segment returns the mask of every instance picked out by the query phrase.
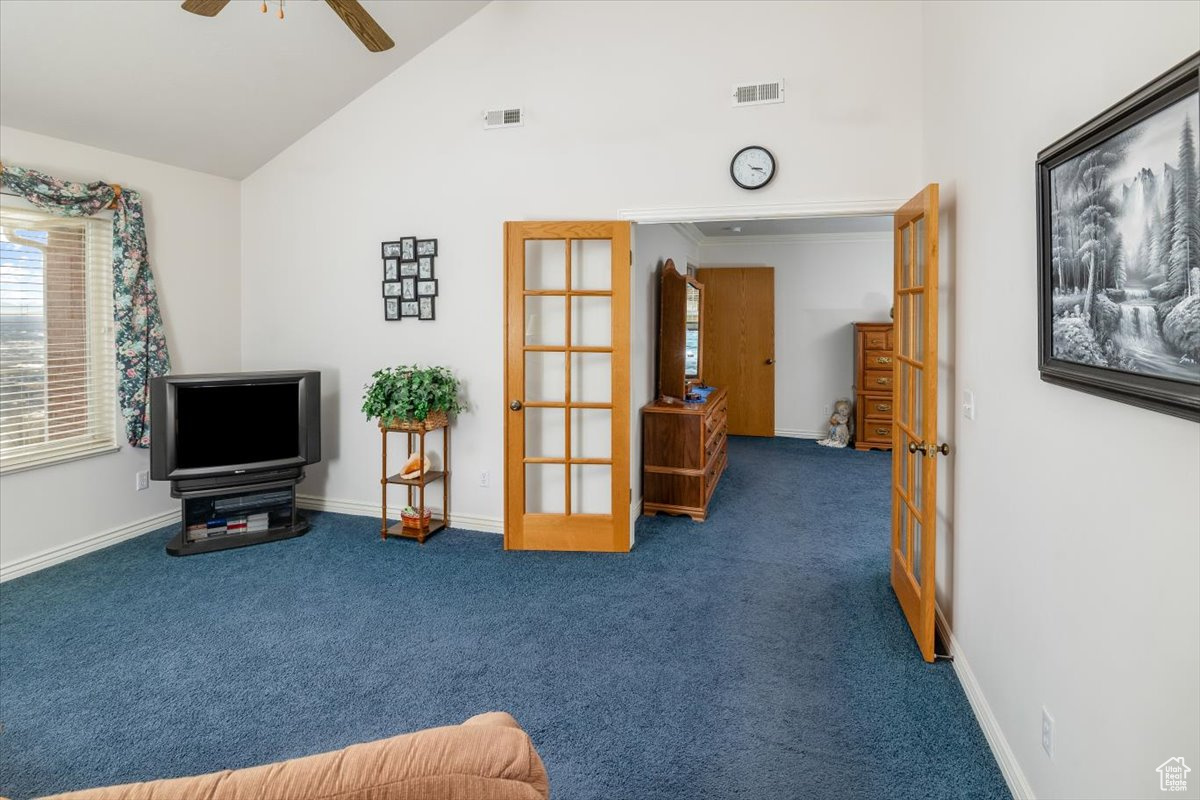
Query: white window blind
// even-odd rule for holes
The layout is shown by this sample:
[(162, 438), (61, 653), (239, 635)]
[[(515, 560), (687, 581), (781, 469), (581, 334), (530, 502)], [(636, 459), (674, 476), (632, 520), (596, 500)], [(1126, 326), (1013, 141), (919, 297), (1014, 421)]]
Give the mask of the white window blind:
[(115, 350), (112, 316), (112, 221), (106, 217), (67, 218), (38, 211), (21, 200), (5, 196), (0, 204), (0, 472), (10, 472), (116, 449)]

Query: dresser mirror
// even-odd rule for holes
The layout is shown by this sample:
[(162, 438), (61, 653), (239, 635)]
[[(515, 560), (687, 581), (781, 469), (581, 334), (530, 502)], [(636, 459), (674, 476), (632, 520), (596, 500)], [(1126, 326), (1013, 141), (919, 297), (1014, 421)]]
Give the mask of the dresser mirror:
[(703, 286), (693, 278), (680, 273), (669, 258), (662, 267), (660, 293), (659, 369), (658, 392), (660, 400), (683, 403), (689, 387), (702, 381), (703, 347), (701, 328), (701, 316), (703, 305)]

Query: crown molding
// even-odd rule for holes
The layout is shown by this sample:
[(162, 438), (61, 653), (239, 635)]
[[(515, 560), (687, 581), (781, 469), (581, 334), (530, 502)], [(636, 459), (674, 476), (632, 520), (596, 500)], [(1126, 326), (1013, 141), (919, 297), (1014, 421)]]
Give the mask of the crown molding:
[(703, 245), (706, 238), (702, 231), (693, 222), (682, 222), (680, 223), (671, 223), (671, 228), (690, 243), (698, 247)]

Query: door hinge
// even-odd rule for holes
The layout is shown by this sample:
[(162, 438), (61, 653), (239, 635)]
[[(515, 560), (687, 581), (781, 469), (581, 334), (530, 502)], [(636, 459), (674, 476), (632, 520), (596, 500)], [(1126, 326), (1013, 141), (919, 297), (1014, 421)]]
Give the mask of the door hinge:
[(631, 267), (633, 264), (633, 254), (632, 250), (630, 250), (629, 257), (629, 263)]

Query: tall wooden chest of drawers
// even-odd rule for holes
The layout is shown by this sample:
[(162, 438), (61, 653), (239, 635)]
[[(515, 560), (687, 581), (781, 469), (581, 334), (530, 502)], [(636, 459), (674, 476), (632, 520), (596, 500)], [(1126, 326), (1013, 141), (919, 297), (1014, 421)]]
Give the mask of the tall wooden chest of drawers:
[(690, 515), (694, 521), (702, 521), (706, 518), (708, 502), (727, 464), (727, 393), (725, 389), (713, 389), (705, 403), (673, 404), (654, 402), (642, 408), (643, 440), (643, 513), (653, 516), (659, 512)]
[(892, 446), (894, 401), (893, 396), (894, 382), (893, 323), (853, 323), (855, 360), (854, 378), (855, 398), (855, 447), (860, 450), (879, 449), (890, 450)]

